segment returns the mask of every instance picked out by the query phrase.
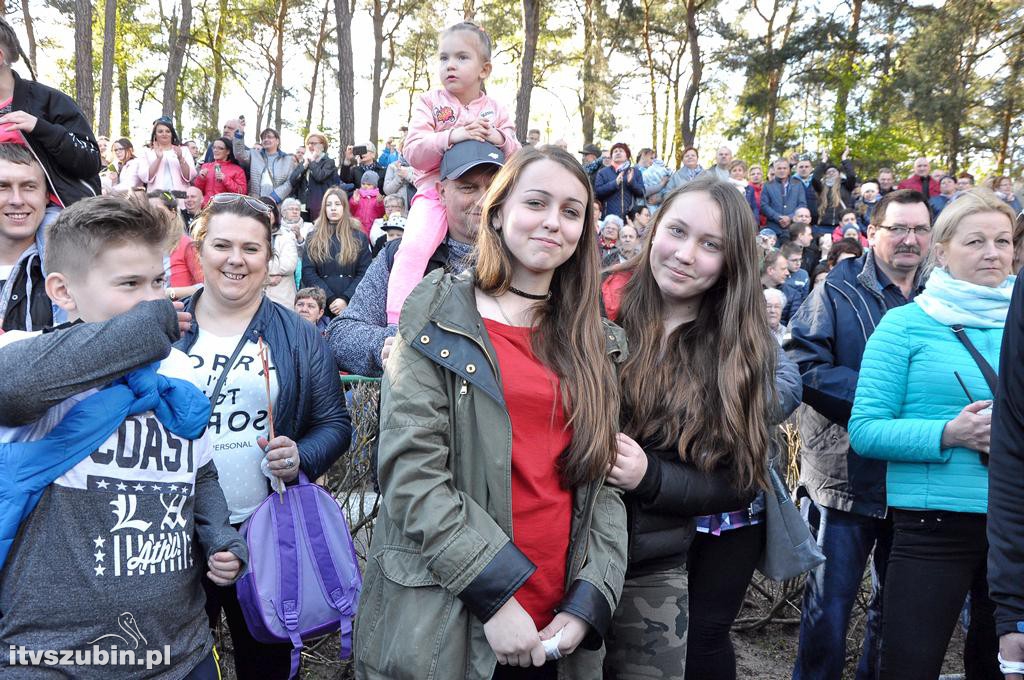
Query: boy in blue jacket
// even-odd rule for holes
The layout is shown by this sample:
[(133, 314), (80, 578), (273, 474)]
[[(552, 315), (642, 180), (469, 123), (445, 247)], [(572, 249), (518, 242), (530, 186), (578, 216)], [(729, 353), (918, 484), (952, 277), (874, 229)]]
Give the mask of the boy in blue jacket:
[[(0, 494), (0, 646), (10, 651), (0, 661), (17, 678), (49, 677), (56, 669), (79, 678), (144, 678), (212, 680), (218, 675), (200, 580), (203, 573), (224, 586), (238, 578), (248, 558), (246, 545), (228, 522), (228, 512), (204, 431), (209, 417), (209, 403), (197, 385), (188, 357), (173, 349), (162, 363), (133, 371), (103, 391), (87, 390), (55, 404), (37, 422), (17, 428), (0, 428), (0, 472), (9, 482)], [(89, 323), (106, 322), (144, 302), (164, 298), (163, 254), (168, 235), (166, 223), (148, 209), (113, 197), (85, 199), (64, 211), (48, 230), (46, 293), (69, 317)], [(32, 334), (14, 332), (0, 337), (0, 344), (31, 342)], [(44, 373), (61, 368), (47, 365), (47, 354), (26, 370)]]

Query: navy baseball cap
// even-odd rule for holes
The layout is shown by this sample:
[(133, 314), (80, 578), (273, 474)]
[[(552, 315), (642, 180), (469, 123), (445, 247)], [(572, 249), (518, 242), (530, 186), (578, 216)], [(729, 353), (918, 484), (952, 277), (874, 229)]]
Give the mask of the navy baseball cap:
[(489, 143), (472, 140), (468, 140), (457, 143), (447, 150), (443, 156), (440, 167), (440, 180), (457, 179), (470, 170), (482, 165), (493, 165), (497, 168), (502, 167), (505, 161), (505, 154), (497, 147)]

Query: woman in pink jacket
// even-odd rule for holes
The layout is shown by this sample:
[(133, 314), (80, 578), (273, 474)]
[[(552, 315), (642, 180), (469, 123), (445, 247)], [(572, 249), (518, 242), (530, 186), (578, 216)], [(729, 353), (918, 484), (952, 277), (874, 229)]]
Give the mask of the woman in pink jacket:
[(434, 186), (441, 180), (439, 170), (444, 152), (459, 142), (471, 140), (493, 144), (509, 156), (521, 147), (515, 135), (514, 125), (506, 110), (484, 92), (484, 83), (491, 71), (491, 39), (482, 28), (471, 22), (462, 22), (445, 30), (440, 36), (439, 47), (440, 78), (444, 88), (423, 95), (414, 111), (402, 152), (417, 174), (415, 182), (418, 192), (413, 199), (401, 245), (398, 250), (389, 280), (387, 306), (388, 323), (397, 323), (404, 300), (422, 278), (430, 257), (445, 237), (447, 230), (446, 213)]
[(177, 197), (180, 209), (186, 190), (195, 174), (194, 161), (187, 147), (182, 145), (169, 117), (163, 116), (154, 124), (150, 145), (143, 155), (143, 171), (148, 191), (166, 191)]
[(212, 144), (213, 161), (203, 164), (193, 182), (194, 186), (202, 190), (204, 195), (203, 202), (204, 207), (216, 194), (227, 193), (247, 194), (247, 177), (244, 169), (239, 166), (235, 158), (232, 148), (232, 144), (227, 138), (223, 137), (214, 140)]

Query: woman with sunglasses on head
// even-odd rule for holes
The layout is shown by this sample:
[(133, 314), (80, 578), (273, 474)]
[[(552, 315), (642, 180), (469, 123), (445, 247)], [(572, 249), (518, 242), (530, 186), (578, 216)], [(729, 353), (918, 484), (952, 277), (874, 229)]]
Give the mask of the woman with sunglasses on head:
[(599, 318), (599, 270), (589, 182), (577, 160), (555, 146), (519, 150), (496, 176), (483, 201), (476, 266), (458, 275), (434, 271), (408, 296), (382, 386), (378, 472), (383, 501), (371, 544), (355, 631), (356, 676), (368, 680), (459, 677), (589, 680), (601, 677), (600, 651), (604, 630), (616, 606), (625, 560), (625, 512), (617, 493), (602, 483), (614, 453), (618, 406), (613, 362), (625, 354), (620, 331)]
[(363, 277), (371, 261), (370, 245), (359, 221), (353, 218), (349, 210), (349, 201), (344, 191), (337, 187), (332, 187), (325, 192), (321, 211), (312, 232), (306, 240), (301, 267), (301, 282), (303, 287), (317, 287), (324, 291), (327, 297), (327, 314), (333, 318), (344, 310)]
[(243, 194), (247, 193), (247, 180), (245, 171), (236, 161), (232, 147), (232, 142), (225, 137), (213, 140), (212, 147), (213, 161), (203, 164), (193, 181), (194, 186), (202, 190), (204, 195), (203, 202), (204, 207), (216, 195), (222, 193), (232, 193)]
[[(208, 431), (233, 525), (239, 526), (272, 491), (271, 480), (294, 481), (300, 470), (311, 480), (320, 476), (348, 449), (351, 429), (336, 369), (329, 350), (315, 327), (284, 306), (275, 304), (263, 294), (272, 254), (270, 208), (254, 198), (236, 194), (217, 194), (199, 217), (195, 234), (206, 285), (188, 300), (185, 309), (193, 315), (192, 327), (175, 345), (190, 355), (214, 406)], [(204, 581), (211, 627), (216, 626), (224, 610), (233, 643), (237, 678), (288, 678), (292, 645), (269, 645), (256, 642), (247, 631), (234, 587), (220, 587)]]
[[(742, 511), (767, 484), (767, 463), (773, 418), (778, 419), (774, 382), (779, 349), (769, 330), (756, 263), (755, 224), (749, 206), (731, 183), (698, 177), (667, 195), (645, 240), (636, 271), (625, 287), (618, 316), (630, 345), (630, 355), (620, 373), (623, 423), (616, 460), (609, 473), (609, 483), (624, 490), (629, 519), (629, 561), (622, 598), (608, 634), (605, 679), (682, 678), (686, 675), (689, 598), (697, 591), (715, 615), (707, 617), (705, 632), (721, 649), (723, 667), (704, 677), (728, 677), (731, 647), (716, 630), (716, 620), (732, 619), (739, 606), (733, 594), (744, 589), (765, 539), (752, 514)], [(687, 572), (697, 516), (728, 512), (728, 521), (717, 516), (706, 519), (720, 535), (710, 537), (703, 549), (720, 554), (719, 564)], [(732, 524), (733, 531), (721, 533), (721, 524)]]

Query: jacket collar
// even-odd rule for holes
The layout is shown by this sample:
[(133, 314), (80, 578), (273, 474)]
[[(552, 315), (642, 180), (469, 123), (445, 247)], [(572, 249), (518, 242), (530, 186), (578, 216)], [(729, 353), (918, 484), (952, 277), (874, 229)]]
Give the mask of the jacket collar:
[[(260, 305), (243, 334), (251, 342), (257, 342), (260, 337), (265, 335), (273, 310), (273, 302), (264, 294)], [(198, 326), (194, 322), (189, 330), (181, 336), (182, 345), (186, 350), (191, 348), (195, 343), (198, 333)], [(185, 302), (185, 310), (194, 316), (196, 307), (199, 299), (204, 292), (204, 288), (200, 288)]]
[[(873, 249), (869, 249), (861, 259), (863, 264), (859, 272), (856, 277), (857, 282), (881, 299), (883, 288), (879, 280), (878, 271)], [(923, 284), (923, 267), (919, 266), (916, 272), (913, 287), (915, 293), (920, 291)]]

